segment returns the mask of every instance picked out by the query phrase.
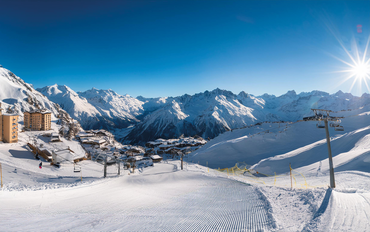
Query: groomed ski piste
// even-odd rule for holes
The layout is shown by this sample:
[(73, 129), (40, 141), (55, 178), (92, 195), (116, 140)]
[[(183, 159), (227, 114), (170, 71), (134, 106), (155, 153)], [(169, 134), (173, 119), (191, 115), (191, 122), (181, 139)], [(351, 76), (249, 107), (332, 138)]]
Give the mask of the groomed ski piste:
[[(150, 167), (137, 169), (134, 174), (124, 169), (117, 177), (117, 167), (113, 165), (108, 167), (108, 177), (103, 179), (103, 165), (90, 160), (80, 161), (81, 173), (74, 173), (72, 164), (56, 168), (45, 163), (41, 170), (38, 166), (39, 162), (26, 147), (27, 136), (20, 134), (20, 141), (15, 144), (0, 144), (0, 156), (4, 186), (0, 192), (0, 231), (179, 231), (370, 231), (370, 135), (370, 115), (363, 111), (358, 113), (352, 112), (352, 116), (342, 120), (345, 131), (341, 132), (330, 130), (333, 150), (336, 186), (335, 190), (328, 188), (329, 181), (327, 151), (324, 131), (316, 128), (314, 122), (299, 122), (277, 127), (275, 132), (272, 124), (264, 124), (259, 128), (247, 128), (225, 133), (216, 138), (187, 158), (183, 170), (180, 169), (180, 160), (165, 160)], [(247, 168), (257, 172), (221, 172), (218, 168), (233, 167), (237, 161), (246, 162), (255, 159)], [(289, 175), (289, 162), (295, 173), (295, 179), (291, 182)], [(77, 142), (63, 141), (78, 149)], [(255, 175), (258, 171), (267, 175)], [(260, 133), (268, 129), (268, 133)]]

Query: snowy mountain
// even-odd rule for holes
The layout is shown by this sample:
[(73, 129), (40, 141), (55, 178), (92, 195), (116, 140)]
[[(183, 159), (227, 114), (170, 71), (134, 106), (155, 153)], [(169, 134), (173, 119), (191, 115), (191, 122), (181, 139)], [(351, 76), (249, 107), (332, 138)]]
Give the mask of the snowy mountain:
[(312, 113), (310, 108), (322, 108), (337, 111), (360, 108), (370, 103), (370, 94), (365, 94), (360, 97), (353, 96), (349, 93), (338, 92), (332, 95), (320, 91), (304, 92), (297, 94), (294, 90), (278, 97), (266, 94), (259, 96), (255, 96), (242, 92), (237, 95), (229, 91), (218, 89), (192, 95), (187, 94), (177, 97), (146, 98), (142, 97), (133, 98), (128, 95), (122, 96), (111, 90), (99, 90), (94, 88), (84, 92), (75, 92), (66, 86), (53, 85), (38, 90), (58, 104), (80, 122), (85, 129), (91, 129), (102, 128), (110, 130), (122, 141), (135, 144), (142, 143), (159, 138), (176, 138), (183, 134), (187, 136), (199, 135), (205, 138), (213, 138), (226, 131), (265, 121), (297, 121)]
[[(252, 126), (227, 132), (220, 135), (210, 141), (204, 146), (198, 150), (192, 153), (190, 159), (201, 164), (207, 164), (213, 168), (220, 168), (232, 167), (238, 162), (244, 162), (259, 172), (270, 175), (285, 173), (289, 171), (289, 163), (295, 169), (304, 173), (309, 173), (315, 175), (328, 171), (328, 150), (325, 129), (320, 129), (316, 127), (317, 122), (309, 121), (301, 121), (289, 123), (275, 123), (267, 122)], [(354, 170), (357, 171), (370, 172), (370, 139), (369, 135), (370, 131), (370, 107), (369, 105), (361, 109), (350, 111), (343, 111), (342, 114), (345, 118), (341, 120), (341, 124), (344, 128), (344, 131), (336, 131), (330, 127), (329, 131), (331, 138), (331, 143), (332, 153), (334, 158), (335, 170), (340, 171)]]
[(225, 90), (217, 89), (193, 95), (184, 95), (179, 97), (169, 98), (146, 99), (141, 97), (138, 98), (146, 103), (143, 104), (144, 112), (148, 114), (141, 122), (136, 125), (126, 138), (128, 140), (134, 143), (138, 143), (149, 139), (162, 137), (166, 138), (177, 137), (183, 134), (186, 136), (200, 135), (204, 138), (213, 138), (224, 132), (259, 122), (268, 121), (296, 121), (301, 119), (305, 116), (312, 114), (311, 108), (322, 108), (337, 111), (352, 109), (356, 109), (364, 106), (370, 103), (368, 94), (365, 94), (361, 97), (355, 97), (350, 94), (344, 94), (341, 92), (331, 95), (327, 93), (318, 91), (296, 94), (295, 91), (290, 91), (282, 96), (276, 97), (272, 95), (265, 95), (258, 97), (242, 92), (237, 95)]
[(139, 121), (136, 116), (140, 115), (143, 110), (141, 106), (142, 102), (128, 95), (122, 96), (111, 90), (98, 90), (94, 88), (84, 92), (77, 93), (68, 87), (69, 86), (55, 84), (55, 85), (37, 89), (43, 94), (53, 101), (57, 103), (75, 119), (78, 120), (85, 129), (98, 129), (102, 128), (106, 129), (119, 128), (125, 128), (134, 123)]
[(7, 110), (9, 106), (12, 107), (15, 112), (19, 113), (22, 118), (24, 115), (20, 113), (28, 110), (42, 108), (46, 108), (52, 111), (55, 117), (58, 113), (58, 106), (42, 94), (34, 89), (32, 85), (26, 83), (20, 78), (10, 71), (0, 66), (0, 100), (2, 103), (2, 108)]

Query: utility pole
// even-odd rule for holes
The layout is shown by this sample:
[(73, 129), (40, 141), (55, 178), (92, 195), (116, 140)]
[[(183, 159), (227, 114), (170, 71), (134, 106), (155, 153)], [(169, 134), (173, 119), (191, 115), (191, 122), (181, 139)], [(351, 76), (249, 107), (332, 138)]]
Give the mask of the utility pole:
[(105, 156), (104, 163), (104, 178), (106, 178), (107, 174), (107, 156)]
[(183, 152), (180, 152), (181, 158), (181, 170), (183, 170)]
[(120, 162), (117, 158), (116, 161), (118, 165), (118, 175), (120, 175), (120, 165), (121, 167)]
[[(330, 142), (330, 138), (328, 126), (328, 121), (336, 121), (338, 122), (342, 117), (332, 117), (328, 114), (333, 111), (330, 110), (316, 109), (310, 109), (314, 112), (315, 116), (307, 117), (303, 118), (304, 121), (317, 121), (319, 122), (324, 121), (325, 126), (319, 125), (318, 123), (317, 127), (320, 128), (325, 128), (326, 132), (326, 137), (328, 149), (329, 166), (330, 176), (330, 188), (335, 188), (334, 168), (333, 164), (331, 146)], [(335, 126), (339, 129), (339, 124)], [(343, 127), (341, 127), (340, 126), (341, 130), (343, 130)], [(322, 112), (325, 114), (320, 113), (318, 112)]]
[(1, 188), (3, 188), (2, 174), (2, 167), (0, 162), (0, 172), (1, 184)]
[(291, 187), (291, 191), (292, 189), (292, 173), (291, 164), (289, 164), (290, 173)]
[(329, 132), (328, 127), (328, 119), (324, 120), (325, 125), (326, 135), (328, 150), (329, 161), (330, 177), (330, 186), (331, 188), (335, 188), (334, 168), (333, 165), (332, 156), (330, 140)]

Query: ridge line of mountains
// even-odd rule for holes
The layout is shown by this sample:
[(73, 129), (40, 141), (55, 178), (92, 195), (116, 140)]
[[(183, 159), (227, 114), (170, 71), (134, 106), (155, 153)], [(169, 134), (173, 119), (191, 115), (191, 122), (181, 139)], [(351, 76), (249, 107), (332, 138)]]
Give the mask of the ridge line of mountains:
[[(204, 138), (213, 138), (224, 132), (260, 122), (269, 121), (296, 121), (312, 114), (311, 108), (321, 108), (337, 111), (357, 109), (370, 103), (370, 95), (365, 93), (360, 97), (340, 91), (334, 94), (330, 94), (320, 91), (304, 92), (297, 94), (294, 90), (277, 97), (273, 95), (265, 94), (259, 97), (242, 91), (238, 95), (226, 90), (217, 89), (191, 95), (186, 94), (176, 97), (147, 98), (140, 96), (136, 98), (126, 95), (120, 95), (112, 90), (101, 90), (93, 88), (83, 92), (76, 92), (67, 86), (55, 84), (34, 90), (32, 85), (26, 83), (7, 69), (0, 67), (0, 84), (5, 88), (0, 95), (0, 99), (7, 104), (13, 103), (22, 109), (27, 109), (27, 104), (22, 102), (33, 98), (43, 106), (55, 113), (57, 109), (53, 103), (56, 103), (74, 119), (78, 121), (84, 129), (106, 129), (113, 133), (119, 142), (134, 144), (142, 144), (160, 138), (177, 138), (182, 135), (187, 136), (200, 136)], [(4, 83), (6, 79), (9, 83)]]
[(303, 92), (298, 94), (294, 91), (290, 91), (278, 97), (266, 94), (258, 97), (241, 91), (238, 95), (226, 90), (217, 89), (191, 95), (186, 94), (181, 96), (174, 97), (147, 98), (140, 96), (136, 98), (126, 95), (120, 95), (111, 90), (100, 90), (93, 88), (84, 92), (76, 92), (64, 85), (52, 85), (37, 89), (51, 100), (57, 103), (73, 117), (80, 122), (84, 129), (106, 129), (114, 133), (119, 141), (134, 144), (141, 144), (159, 138), (177, 138), (182, 135), (187, 136), (197, 135), (206, 138), (213, 138), (226, 131), (265, 121), (296, 121), (312, 114), (311, 108), (323, 108), (337, 111), (361, 108), (370, 102), (370, 94), (363, 94), (360, 98), (341, 91), (331, 95), (321, 91)]

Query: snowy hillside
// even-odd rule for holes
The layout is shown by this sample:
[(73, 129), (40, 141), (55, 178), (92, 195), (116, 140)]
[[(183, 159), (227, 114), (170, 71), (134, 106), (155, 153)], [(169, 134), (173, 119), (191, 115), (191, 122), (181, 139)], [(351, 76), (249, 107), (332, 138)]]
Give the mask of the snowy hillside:
[(102, 128), (106, 129), (121, 128), (126, 128), (139, 120), (135, 118), (142, 110), (142, 102), (127, 95), (125, 96), (121, 96), (110, 90), (101, 90), (93, 89), (83, 92), (77, 93), (64, 84), (63, 86), (55, 84), (55, 85), (37, 89), (43, 94), (53, 101), (57, 103), (75, 119), (78, 120), (85, 129), (98, 129)]
[[(233, 167), (237, 162), (244, 162), (252, 166), (252, 168), (262, 173), (270, 175), (285, 173), (289, 171), (289, 163), (295, 169), (301, 170), (305, 173), (313, 173), (315, 174), (328, 171), (327, 148), (325, 130), (316, 127), (316, 122), (308, 121), (302, 121), (294, 123), (265, 123), (247, 128), (230, 131), (220, 135), (195, 152), (191, 153), (191, 159), (202, 164), (208, 163), (210, 167), (217, 168)], [(341, 120), (345, 131), (336, 131), (332, 128), (329, 130), (334, 161), (335, 170), (355, 170), (359, 171), (370, 172), (370, 154), (369, 150), (370, 116), (368, 111), (370, 107), (368, 106), (362, 109), (353, 111), (339, 112), (347, 118)]]
[[(37, 168), (39, 161), (35, 160), (33, 154), (24, 146), (28, 136), (24, 135), (18, 144), (0, 144), (0, 161), (2, 165), (4, 186), (0, 192), (0, 216), (3, 220), (0, 226), (0, 231), (28, 231), (39, 230), (58, 231), (62, 230), (77, 231), (111, 231), (115, 230), (134, 231), (297, 231), (366, 231), (370, 229), (367, 216), (370, 209), (370, 200), (368, 180), (369, 173), (342, 171), (336, 174), (337, 189), (318, 187), (303, 189), (269, 185), (250, 181), (242, 176), (227, 175), (197, 164), (185, 163), (183, 172), (180, 169), (180, 162), (175, 160), (166, 160), (151, 167), (139, 170), (134, 173), (121, 169), (121, 175), (117, 177), (117, 165), (108, 166), (108, 178), (103, 178), (103, 165), (89, 160), (80, 161), (81, 172), (75, 173), (73, 164), (65, 164), (58, 168), (44, 164), (42, 169)], [(328, 176), (324, 173), (319, 176), (307, 176), (307, 182), (323, 185), (328, 182)]]
[[(58, 110), (56, 105), (46, 97), (42, 94), (34, 89), (32, 85), (26, 83), (20, 78), (10, 71), (0, 66), (0, 101), (3, 103), (1, 108), (6, 109), (10, 106), (12, 107), (15, 106), (15, 110), (19, 113), (27, 110), (41, 108), (46, 108), (52, 111), (53, 115), (57, 115)], [(20, 114), (22, 118), (24, 114)]]

